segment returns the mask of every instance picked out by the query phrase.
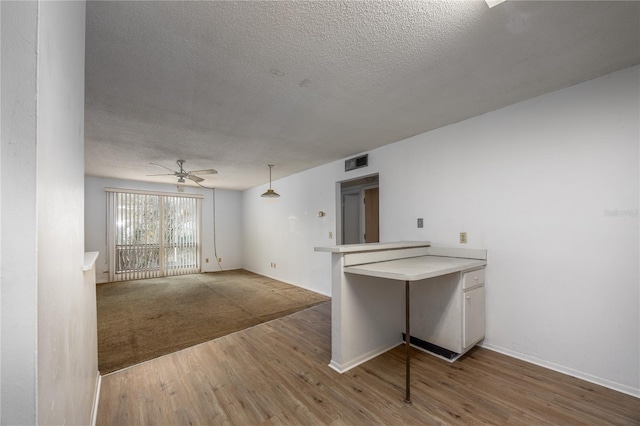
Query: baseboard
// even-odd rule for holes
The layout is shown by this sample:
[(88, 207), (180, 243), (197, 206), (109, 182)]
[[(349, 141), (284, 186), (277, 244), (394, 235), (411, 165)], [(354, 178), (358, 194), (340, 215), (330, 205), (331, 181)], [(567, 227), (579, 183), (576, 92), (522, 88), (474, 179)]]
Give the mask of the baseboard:
[(305, 286), (298, 283), (293, 283), (271, 275), (265, 274), (267, 273), (257, 272), (256, 271), (246, 268), (239, 268), (253, 273), (259, 275), (275, 280), (288, 284), (313, 292), (330, 298), (332, 294), (328, 294)]
[(398, 342), (391, 345), (377, 348), (350, 361), (346, 363), (341, 364), (336, 362), (332, 359), (328, 366), (334, 370), (341, 374), (346, 372), (378, 356), (403, 343), (402, 341), (398, 341)]
[(524, 361), (564, 374), (598, 385), (635, 397), (640, 398), (640, 390), (629, 386), (611, 381), (563, 366), (514, 351), (498, 346), (485, 343), (477, 345), (483, 348), (490, 350)]
[(93, 426), (97, 426), (96, 425), (98, 410), (99, 400), (101, 384), (101, 376), (99, 372), (97, 374), (96, 387), (94, 391), (94, 398), (91, 415), (91, 423), (89, 423)]

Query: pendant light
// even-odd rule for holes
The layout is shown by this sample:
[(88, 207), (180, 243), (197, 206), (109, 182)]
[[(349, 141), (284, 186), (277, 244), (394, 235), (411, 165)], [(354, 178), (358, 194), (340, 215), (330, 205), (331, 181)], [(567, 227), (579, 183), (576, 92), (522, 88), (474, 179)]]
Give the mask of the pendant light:
[(268, 165), (269, 169), (270, 178), (269, 183), (269, 188), (266, 192), (261, 195), (261, 197), (268, 198), (277, 198), (281, 196), (271, 188), (271, 170), (273, 166), (274, 165), (270, 164)]

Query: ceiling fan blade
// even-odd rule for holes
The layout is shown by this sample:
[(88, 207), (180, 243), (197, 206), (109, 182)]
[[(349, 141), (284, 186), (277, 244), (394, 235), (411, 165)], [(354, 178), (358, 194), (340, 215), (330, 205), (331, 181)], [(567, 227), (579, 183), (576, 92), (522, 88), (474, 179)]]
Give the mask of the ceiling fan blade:
[(213, 169), (205, 169), (203, 170), (198, 170), (190, 171), (189, 174), (218, 174), (217, 170)]
[(204, 179), (194, 175), (189, 174), (189, 175), (185, 177), (197, 183), (202, 182)]
[(159, 167), (163, 168), (170, 171), (171, 171), (173, 174), (178, 173), (172, 169), (169, 168), (159, 164), (155, 163), (149, 163), (149, 164)]
[(173, 176), (176, 174), (174, 173), (164, 173), (162, 174), (149, 174), (145, 176)]

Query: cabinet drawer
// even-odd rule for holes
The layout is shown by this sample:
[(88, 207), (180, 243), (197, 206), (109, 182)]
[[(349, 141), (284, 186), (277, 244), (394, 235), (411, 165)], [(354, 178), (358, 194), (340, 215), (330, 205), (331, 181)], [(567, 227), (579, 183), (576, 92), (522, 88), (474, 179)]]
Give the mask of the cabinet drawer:
[(463, 291), (477, 286), (485, 283), (485, 269), (473, 270), (475, 271), (468, 272), (463, 275)]

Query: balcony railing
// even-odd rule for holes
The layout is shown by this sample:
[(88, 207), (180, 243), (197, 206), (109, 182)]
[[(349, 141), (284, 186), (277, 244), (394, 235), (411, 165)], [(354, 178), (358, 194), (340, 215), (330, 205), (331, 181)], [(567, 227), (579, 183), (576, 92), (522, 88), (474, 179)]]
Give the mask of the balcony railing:
[[(116, 260), (115, 269), (118, 274), (131, 272), (152, 271), (157, 271), (160, 267), (160, 248), (159, 244), (128, 244), (126, 245), (116, 245)], [(174, 267), (187, 268), (197, 268), (197, 245), (194, 243), (168, 243), (164, 245), (164, 267), (170, 269)]]

